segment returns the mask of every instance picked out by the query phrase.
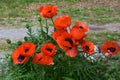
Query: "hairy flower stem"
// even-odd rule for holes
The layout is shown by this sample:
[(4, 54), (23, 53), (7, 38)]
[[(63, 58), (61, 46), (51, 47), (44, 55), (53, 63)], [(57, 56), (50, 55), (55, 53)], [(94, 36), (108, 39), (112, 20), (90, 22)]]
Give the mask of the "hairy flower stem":
[(43, 28), (42, 21), (38, 21), (40, 22), (40, 30), (42, 38), (44, 39), (44, 33)]
[(47, 18), (46, 20), (46, 32), (48, 36), (48, 27)]
[(56, 27), (55, 29), (54, 24), (53, 18), (51, 18), (52, 24), (53, 22), (54, 31), (56, 31)]
[(43, 30), (42, 22), (40, 21), (41, 33)]

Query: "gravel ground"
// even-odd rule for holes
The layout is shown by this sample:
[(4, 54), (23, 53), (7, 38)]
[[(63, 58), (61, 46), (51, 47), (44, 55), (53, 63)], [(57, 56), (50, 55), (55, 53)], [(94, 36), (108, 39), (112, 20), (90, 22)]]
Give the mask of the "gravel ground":
[[(24, 28), (20, 28), (18, 29), (14, 28), (10, 29), (2, 27), (0, 27), (0, 42), (2, 42), (2, 40), (7, 39), (9, 39), (13, 41), (19, 40), (25, 38), (23, 37), (27, 35), (26, 31), (28, 31)], [(111, 31), (119, 31), (120, 33), (120, 23), (109, 23), (111, 24), (99, 25), (94, 25), (88, 24), (90, 28), (91, 32), (95, 31), (94, 32)], [(35, 26), (33, 27), (32, 28), (35, 33), (37, 30), (37, 26)], [(50, 34), (53, 30), (53, 27), (48, 28), (50, 29), (50, 33), (49, 31)], [(1, 54), (4, 52), (0, 52), (0, 57), (3, 57), (5, 55)]]
[[(14, 29), (8, 29), (1, 27), (0, 30), (0, 39), (11, 39), (12, 41), (15, 40), (21, 39), (28, 34), (26, 32), (27, 30), (23, 28), (16, 29), (12, 28)], [(100, 25), (89, 25), (91, 32), (96, 31), (94, 32), (108, 31), (120, 31), (120, 23), (113, 23), (115, 24), (111, 23), (110, 24)], [(35, 26), (36, 27), (32, 27), (35, 32), (36, 32), (37, 27)], [(48, 28), (50, 29), (50, 33), (53, 29), (53, 27)]]

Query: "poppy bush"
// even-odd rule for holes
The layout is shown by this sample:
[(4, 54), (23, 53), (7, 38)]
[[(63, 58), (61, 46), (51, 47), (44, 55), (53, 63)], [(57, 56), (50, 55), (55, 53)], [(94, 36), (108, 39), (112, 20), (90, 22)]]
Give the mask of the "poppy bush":
[[(57, 13), (57, 7), (55, 6), (49, 5), (51, 6), (41, 6), (37, 9), (40, 15), (38, 18), (39, 24), (40, 22), (40, 27), (38, 27), (37, 32), (34, 32), (31, 27), (27, 24), (26, 23), (26, 28), (28, 31), (28, 36), (24, 36), (24, 41), (18, 41), (17, 43), (13, 43), (9, 40), (6, 41), (10, 44), (10, 46), (13, 50), (12, 54), (7, 54), (6, 57), (6, 63), (5, 80), (103, 80), (109, 80), (113, 79), (115, 80), (119, 80), (120, 78), (118, 75), (120, 74), (119, 72), (117, 72), (120, 68), (118, 68), (119, 64), (119, 61), (114, 59), (114, 55), (120, 52), (120, 48), (117, 42), (114, 41), (106, 42), (100, 45), (96, 45), (92, 42), (91, 41), (87, 41), (85, 38), (90, 30), (87, 24), (77, 21), (72, 27), (71, 17), (68, 15), (63, 15), (54, 19), (53, 18)], [(47, 20), (51, 20), (52, 24), (53, 22), (53, 27), (48, 26), (47, 24)], [(42, 23), (42, 19), (46, 19), (46, 26)], [(115, 64), (115, 61), (117, 66), (113, 67), (113, 63)], [(53, 29), (51, 33), (50, 29)]]

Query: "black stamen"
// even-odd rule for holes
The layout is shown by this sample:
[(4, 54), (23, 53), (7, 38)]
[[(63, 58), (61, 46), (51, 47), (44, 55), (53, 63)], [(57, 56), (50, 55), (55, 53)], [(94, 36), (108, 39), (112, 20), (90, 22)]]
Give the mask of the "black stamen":
[(27, 47), (25, 50), (25, 53), (29, 51), (29, 49)]
[(86, 50), (90, 50), (89, 46), (85, 46), (85, 48)]
[(25, 56), (19, 55), (18, 60), (19, 62), (23, 62), (21, 61), (25, 59)]
[(52, 52), (52, 49), (50, 48), (46, 48), (47, 51)]
[(68, 41), (72, 46), (73, 44), (73, 40), (72, 42), (71, 38), (65, 38), (65, 41)]
[(72, 47), (69, 47), (69, 49), (72, 49)]
[(48, 13), (49, 13), (53, 11), (49, 10)]
[(81, 27), (80, 25), (79, 28), (83, 29), (82, 25)]
[(112, 47), (106, 49), (109, 50), (111, 51), (109, 52), (115, 52), (116, 49)]
[(38, 61), (39, 61), (43, 58), (39, 58)]

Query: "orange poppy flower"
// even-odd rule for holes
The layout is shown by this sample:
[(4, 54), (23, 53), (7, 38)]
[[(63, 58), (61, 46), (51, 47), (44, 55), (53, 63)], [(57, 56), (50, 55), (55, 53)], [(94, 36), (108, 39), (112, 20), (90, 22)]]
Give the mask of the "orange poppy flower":
[(73, 28), (70, 30), (70, 34), (74, 40), (78, 40), (78, 41), (82, 39), (87, 36), (83, 31), (77, 28)]
[(44, 44), (41, 48), (41, 51), (47, 56), (52, 56), (56, 54), (56, 46), (54, 44), (50, 43), (48, 43)]
[(111, 56), (117, 54), (119, 51), (118, 43), (116, 42), (111, 41), (109, 42), (105, 42), (105, 43), (101, 45), (101, 52), (106, 53), (108, 53), (108, 56)]
[(53, 58), (51, 56), (47, 56), (43, 54), (45, 53), (38, 53), (40, 54), (36, 54), (33, 59), (33, 63), (43, 65), (49, 65), (53, 64)]
[(78, 51), (77, 46), (73, 46), (72, 49), (68, 49), (66, 52), (66, 55), (70, 57), (76, 57), (78, 53)]
[(82, 50), (86, 53), (91, 55), (92, 54), (94, 53), (94, 44), (93, 43), (89, 41), (86, 41), (82, 43), (81, 46)]
[(88, 32), (89, 30), (89, 29), (88, 25), (82, 22), (75, 22), (77, 23), (73, 26), (76, 27), (80, 29), (84, 32)]
[(60, 29), (61, 30), (56, 30), (56, 31), (52, 33), (52, 36), (54, 40), (57, 40), (57, 37), (64, 35), (69, 35), (69, 34), (66, 30)]
[(28, 56), (32, 56), (34, 53), (36, 46), (36, 45), (30, 42), (27, 42), (22, 44), (18, 47), (21, 48), (21, 55)]
[(71, 49), (74, 44), (74, 42), (70, 35), (68, 36), (69, 35), (65, 35), (63, 36), (59, 36), (56, 41), (59, 46), (61, 49), (66, 50)]
[(70, 16), (66, 15), (62, 15), (64, 16), (61, 16), (55, 19), (54, 22), (54, 27), (57, 28), (65, 28), (69, 27), (71, 23), (71, 19)]
[(21, 64), (25, 63), (28, 59), (28, 57), (21, 55), (21, 51), (20, 48), (15, 49), (12, 53), (12, 57), (14, 64)]
[(49, 5), (51, 6), (42, 6), (38, 8), (38, 12), (39, 11), (41, 16), (45, 18), (51, 18), (57, 14), (57, 7), (55, 6)]

